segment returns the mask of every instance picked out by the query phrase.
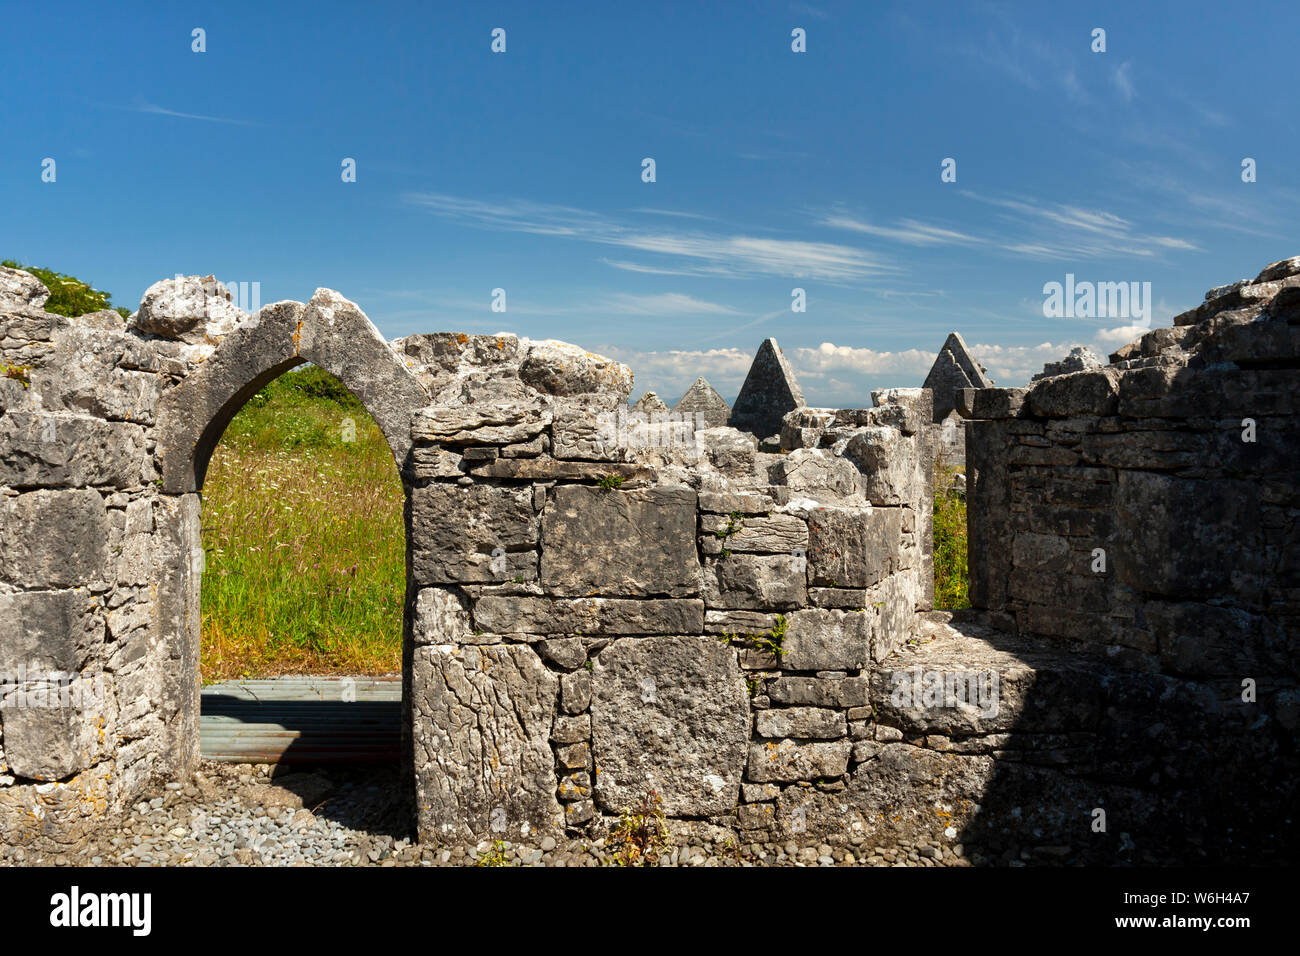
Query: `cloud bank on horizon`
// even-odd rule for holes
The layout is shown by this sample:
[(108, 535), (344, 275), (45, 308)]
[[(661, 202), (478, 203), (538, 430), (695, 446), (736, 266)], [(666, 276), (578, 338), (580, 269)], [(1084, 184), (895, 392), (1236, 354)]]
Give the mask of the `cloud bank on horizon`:
[[(332, 286), (360, 304), (389, 338), (420, 331), (506, 332), (575, 342), (631, 364), (638, 386), (675, 399), (700, 374), (733, 399), (761, 340), (777, 337), (813, 405), (864, 405), (872, 388), (920, 384), (948, 332), (958, 330), (998, 384), (1017, 385), (1079, 344), (1105, 354), (1196, 303), (1207, 288), (1254, 273), (1260, 263), (1296, 254), (1300, 131), (1265, 92), (1293, 86), (1291, 42), (1300, 13), (1281, 4), (1260, 19), (1210, 5), (1190, 16), (1184, 3), (1059, 8), (1026, 2), (953, 8), (922, 16), (912, 4), (782, 3), (557, 11), (509, 2), (488, 12), (404, 3), (364, 18), (350, 5), (325, 1), (306, 17), (237, 0), (212, 10), (131, 15), (90, 3), (12, 13), (9, 23), (25, 41), (8, 52), (11, 122), (24, 136), (0, 157), (8, 213), (0, 223), (0, 253), (89, 278), (127, 304), (158, 278), (195, 273), (259, 285), (262, 302), (308, 298), (317, 286)], [(1068, 278), (1100, 287), (1134, 283), (1148, 290), (1143, 311), (1049, 315), (1045, 289)], [(85, 55), (67, 59), (58, 38), (73, 30), (98, 39)], [(44, 159), (57, 160), (57, 180), (42, 179)], [(505, 50), (492, 51), (493, 29), (505, 30)], [(321, 49), (341, 54), (322, 67)]]

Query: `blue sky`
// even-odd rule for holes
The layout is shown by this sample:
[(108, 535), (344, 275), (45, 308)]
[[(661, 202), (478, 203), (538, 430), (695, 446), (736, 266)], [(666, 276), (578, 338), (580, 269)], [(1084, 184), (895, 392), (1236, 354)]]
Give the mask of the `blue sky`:
[[(999, 384), (1016, 385), (1077, 343), (1108, 352), (1143, 331), (1122, 319), (1045, 319), (1043, 285), (1072, 273), (1080, 280), (1151, 282), (1155, 326), (1196, 303), (1209, 287), (1254, 274), (1268, 262), (1300, 253), (1295, 4), (792, 3), (680, 4), (223, 4), (53, 4), (10, 8), (4, 20), (5, 128), (0, 154), (0, 254), (82, 276), (133, 308), (150, 283), (181, 273), (260, 283), (262, 304), (332, 287), (358, 303), (388, 338), (419, 331), (511, 332), (574, 342), (630, 363), (638, 384), (673, 400), (700, 373), (731, 400), (762, 338), (777, 337), (813, 405), (869, 405), (871, 388), (919, 384), (948, 331), (958, 329)], [(506, 29), (506, 53), (491, 53), (491, 30)], [(340, 181), (343, 158), (357, 160), (357, 182)], [(940, 182), (941, 160), (956, 159), (956, 182)], [(1257, 182), (1241, 182), (1242, 158), (1256, 160)], [(794, 287), (806, 289), (807, 312), (790, 311)], [(506, 313), (490, 311), (493, 288), (506, 289)], [(56, 159), (57, 181), (41, 182), (43, 158)], [(205, 29), (207, 52), (191, 52), (193, 28)], [(1106, 29), (1106, 53), (1090, 51), (1095, 27)], [(655, 158), (656, 182), (642, 182), (642, 158)], [(791, 51), (793, 28), (805, 29), (807, 52)]]

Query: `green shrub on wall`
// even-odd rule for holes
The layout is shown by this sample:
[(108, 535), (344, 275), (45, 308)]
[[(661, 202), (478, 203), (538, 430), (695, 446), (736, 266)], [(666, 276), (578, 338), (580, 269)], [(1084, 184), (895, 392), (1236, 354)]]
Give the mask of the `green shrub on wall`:
[(130, 309), (112, 306), (110, 293), (95, 289), (89, 284), (74, 277), (46, 269), (20, 264), (14, 260), (0, 260), (0, 265), (27, 272), (40, 280), (50, 290), (50, 296), (44, 307), (47, 312), (73, 317), (108, 309), (116, 310), (124, 319), (130, 315)]

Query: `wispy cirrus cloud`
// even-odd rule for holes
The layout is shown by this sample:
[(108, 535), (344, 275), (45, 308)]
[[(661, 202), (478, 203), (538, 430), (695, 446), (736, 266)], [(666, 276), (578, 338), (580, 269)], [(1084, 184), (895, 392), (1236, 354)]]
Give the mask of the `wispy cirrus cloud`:
[(917, 246), (980, 244), (982, 240), (958, 231), (924, 223), (911, 219), (902, 219), (894, 226), (883, 226), (866, 222), (846, 215), (830, 215), (821, 219), (819, 224), (832, 228), (869, 234)]
[(1118, 256), (1154, 257), (1172, 251), (1200, 252), (1199, 247), (1186, 239), (1140, 231), (1130, 220), (1106, 211), (1077, 204), (1045, 202), (1030, 198), (986, 196), (964, 189), (960, 196), (998, 209), (995, 219), (1008, 228), (982, 230), (980, 234), (907, 218), (888, 224), (873, 223), (838, 210), (819, 219), (819, 225), (873, 236), (911, 246), (959, 246), (991, 249), (1028, 259), (1064, 260)]
[(213, 116), (184, 112), (166, 108), (153, 103), (138, 100), (133, 106), (113, 106), (109, 108), (133, 112), (233, 125), (251, 126), (256, 125), (249, 121), (233, 118)]
[(688, 231), (644, 227), (585, 210), (518, 199), (500, 202), (489, 202), (431, 193), (410, 193), (404, 201), (440, 217), (478, 227), (562, 238), (649, 254), (651, 263), (623, 260), (610, 263), (617, 268), (639, 272), (733, 278), (779, 276), (846, 282), (861, 282), (901, 271), (891, 260), (845, 244), (729, 234), (702, 230)]
[(595, 310), (622, 315), (658, 316), (697, 315), (736, 316), (746, 314), (726, 305), (701, 300), (682, 293), (664, 293), (647, 295), (618, 294), (596, 305)]

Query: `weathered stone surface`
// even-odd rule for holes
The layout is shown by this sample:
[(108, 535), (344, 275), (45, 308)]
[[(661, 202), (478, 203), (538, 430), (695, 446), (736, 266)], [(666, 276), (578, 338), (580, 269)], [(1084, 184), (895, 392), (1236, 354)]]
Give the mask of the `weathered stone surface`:
[(104, 501), (100, 494), (91, 490), (42, 491), (28, 492), (0, 503), (0, 578), (22, 587), (69, 587), (84, 586), (111, 580), (110, 527)]
[[(561, 705), (565, 715), (574, 715), (581, 714), (589, 707), (591, 699), (591, 673), (584, 669), (579, 669), (561, 676)], [(582, 743), (584, 750), (587, 745)]]
[(990, 388), (986, 389), (967, 389), (960, 391), (958, 399), (958, 411), (964, 418), (985, 419), (1013, 418), (1018, 414), (1023, 405), (1027, 389), (1019, 388)]
[(563, 818), (556, 800), (550, 733), (556, 710), (558, 678), (545, 669), (534, 650), (522, 645), (446, 648), (427, 646), (415, 649), (412, 678), (412, 706), (416, 719), (414, 738), (419, 831), (421, 839), (437, 842), (469, 841), (492, 831), (492, 813), (505, 814), (506, 832), (517, 838), (558, 828)]
[(917, 492), (919, 461), (915, 439), (901, 435), (897, 430), (880, 426), (873, 426), (858, 430), (846, 442), (843, 449), (844, 458), (856, 466), (861, 473), (862, 494), (875, 505), (895, 505), (910, 501)]
[(1034, 415), (1047, 418), (1061, 418), (1075, 415), (1102, 416), (1114, 414), (1118, 406), (1119, 374), (1108, 368), (1092, 370), (1042, 379), (1029, 390), (1026, 400)]
[(637, 402), (630, 406), (631, 410), (645, 413), (660, 412), (665, 412), (669, 411), (669, 407), (654, 391), (647, 391), (639, 398)]
[(869, 661), (872, 615), (862, 612), (810, 608), (793, 612), (787, 616), (788, 625), (784, 635), (782, 665), (783, 669), (801, 671), (844, 670), (857, 670), (867, 665)]
[(0, 312), (15, 312), (38, 311), (43, 307), (49, 296), (49, 291), (36, 276), (21, 270), (0, 266)]
[(568, 599), (542, 597), (482, 596), (474, 606), (474, 619), (480, 630), (495, 633), (618, 635), (696, 633), (702, 630), (704, 607), (701, 599), (647, 599), (590, 598)]
[(766, 514), (776, 508), (776, 503), (769, 495), (752, 492), (730, 492), (700, 491), (699, 496), (699, 511), (715, 514), (728, 515), (737, 512), (747, 515), (757, 515)]
[(104, 624), (94, 612), (99, 602), (84, 589), (4, 593), (0, 594), (0, 679), (16, 680), (21, 668), (32, 668), (45, 671), (77, 672), (93, 656), (98, 654), (104, 639)]
[(574, 671), (586, 662), (586, 656), (582, 641), (579, 637), (569, 637), (537, 641), (534, 646), (545, 662), (553, 667), (561, 670)]
[(957, 405), (957, 394), (964, 389), (980, 389), (992, 387), (993, 383), (986, 375), (984, 368), (974, 360), (960, 334), (954, 331), (950, 334), (941, 348), (922, 386), (933, 393), (932, 421), (941, 422)]
[(415, 644), (420, 645), (433, 644), (438, 645), (463, 643), (471, 636), (472, 630), (470, 617), (456, 592), (447, 588), (421, 588), (418, 594), (412, 620), (412, 637)]
[(609, 813), (639, 803), (651, 788), (661, 795), (663, 812), (670, 815), (703, 816), (728, 812), (737, 802), (749, 731), (749, 697), (733, 651), (712, 638), (666, 637), (616, 640), (595, 659), (592, 698), (592, 746), (596, 769), (596, 804)]
[(706, 608), (758, 609), (783, 609), (803, 606), (807, 600), (805, 558), (801, 556), (734, 553), (728, 557), (715, 559), (703, 570), (702, 591)]
[(1045, 363), (1042, 372), (1036, 374), (1032, 377), (1031, 383), (1047, 378), (1100, 368), (1105, 364), (1088, 346), (1074, 346), (1066, 357), (1059, 361)]
[(469, 464), (466, 472), (477, 476), (515, 480), (558, 480), (563, 479), (597, 481), (610, 476), (626, 480), (651, 478), (654, 473), (650, 468), (641, 465), (611, 462), (564, 461), (545, 457), (528, 458), (496, 459)]
[(788, 739), (754, 743), (750, 748), (746, 775), (747, 779), (757, 782), (787, 782), (806, 781), (844, 776), (852, 748), (850, 741), (801, 743)]
[(144, 429), (140, 425), (73, 415), (12, 411), (0, 418), (0, 484), (16, 488), (108, 486), (125, 489), (138, 488), (152, 475), (152, 469), (146, 470)]
[(212, 275), (204, 277), (184, 276), (160, 281), (149, 287), (144, 294), (137, 312), (130, 317), (128, 328), (142, 333), (174, 338), (191, 332), (216, 338), (227, 333), (248, 316), (233, 303), (230, 291)]
[(869, 511), (844, 508), (821, 508), (810, 512), (808, 519), (809, 540), (807, 553), (809, 580), (812, 585), (851, 588), (865, 588), (875, 585), (894, 570), (901, 540), (901, 511), (897, 508), (874, 508)]
[(532, 489), (480, 485), (470, 486), (435, 484), (412, 491), (412, 568), (416, 580), (423, 584), (510, 581), (519, 576), (535, 579), (539, 522), (534, 510)]
[(730, 414), (729, 425), (762, 438), (781, 434), (783, 417), (789, 412), (804, 406), (805, 401), (792, 369), (774, 338), (767, 338), (760, 346)]
[(772, 470), (771, 478), (772, 484), (785, 486), (792, 496), (813, 498), (822, 503), (835, 503), (861, 495), (864, 479), (852, 462), (824, 450), (801, 448), (781, 457)]
[(793, 707), (760, 711), (755, 716), (755, 728), (758, 736), (767, 738), (834, 739), (844, 737), (848, 731), (844, 712), (825, 708), (809, 707)]
[(616, 394), (625, 403), (634, 383), (631, 370), (625, 365), (570, 344), (553, 340), (528, 342), (528, 352), (520, 367), (520, 379), (527, 385), (545, 394), (566, 396), (600, 392)]
[(682, 597), (698, 593), (699, 569), (695, 546), (695, 492), (685, 487), (666, 487), (635, 491), (621, 491), (579, 486), (557, 486), (542, 515), (542, 584), (550, 593), (561, 596), (618, 595)]
[(677, 414), (690, 414), (698, 417), (705, 427), (712, 428), (726, 425), (731, 412), (725, 401), (702, 377), (697, 379), (677, 403), (673, 406), (672, 411)]
[[(1258, 486), (1246, 481), (1209, 482), (1188, 480), (1145, 472), (1120, 471), (1116, 495), (1117, 533), (1118, 541), (1112, 557), (1116, 573), (1123, 582), (1137, 591), (1170, 596), (1210, 596), (1231, 593), (1248, 600), (1258, 592), (1258, 575), (1260, 566)], [(1206, 520), (1205, 507), (1213, 501), (1215, 521)]]
[(553, 412), (552, 435), (552, 453), (555, 458), (618, 462), (635, 461), (636, 450), (631, 446), (627, 430), (618, 428), (618, 403), (614, 395), (557, 400)]
[(866, 678), (857, 677), (843, 678), (825, 678), (790, 676), (784, 676), (767, 682), (767, 690), (772, 702), (779, 705), (808, 705), (820, 707), (841, 708), (864, 706), (868, 703), (868, 683)]
[(743, 610), (707, 610), (705, 614), (704, 630), (708, 633), (727, 634), (761, 634), (771, 631), (776, 623), (776, 615), (771, 613)]
[(736, 478), (748, 478), (754, 476), (757, 446), (753, 436), (729, 427), (699, 429), (694, 432), (696, 446), (710, 465), (722, 474)]
[(418, 481), (461, 477), (467, 472), (462, 467), (463, 455), (442, 448), (416, 447), (412, 453), (413, 478)]
[(565, 716), (557, 717), (551, 735), (552, 739), (558, 744), (573, 744), (590, 739), (592, 732), (591, 718), (589, 714), (580, 714), (575, 716)]
[(808, 524), (796, 515), (776, 514), (765, 517), (747, 516), (736, 522), (728, 516), (704, 514), (700, 518), (701, 546), (705, 554), (717, 554), (724, 548), (734, 552), (777, 553), (792, 554), (796, 551), (806, 551), (809, 545)]
[(33, 678), (29, 671), (27, 681), (6, 688), (0, 700), (0, 720), (4, 734), (4, 756), (11, 772), (17, 776), (39, 781), (53, 781), (66, 779), (108, 757), (116, 729), (116, 707), (109, 680), (103, 673), (79, 676), (48, 674)]
[(458, 445), (479, 444), (505, 444), (528, 441), (537, 436), (552, 420), (551, 408), (541, 402), (521, 400), (488, 404), (428, 406), (416, 413), (411, 426), (411, 435), (414, 440)]

